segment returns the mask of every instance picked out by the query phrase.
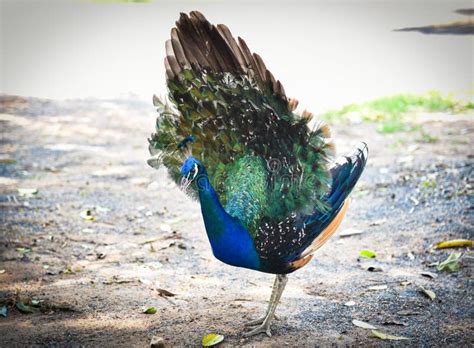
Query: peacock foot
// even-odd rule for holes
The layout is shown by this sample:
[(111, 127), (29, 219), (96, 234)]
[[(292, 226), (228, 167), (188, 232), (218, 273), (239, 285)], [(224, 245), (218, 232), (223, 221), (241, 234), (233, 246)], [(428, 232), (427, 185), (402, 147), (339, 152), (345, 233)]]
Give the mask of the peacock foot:
[(268, 337), (271, 337), (272, 336), (270, 328), (270, 321), (263, 321), (263, 322), (261, 325), (254, 329), (248, 332), (244, 333), (245, 338), (246, 337), (250, 337), (261, 333), (265, 333)]
[(266, 317), (264, 315), (263, 317), (244, 323), (244, 326), (252, 326), (259, 325), (263, 323)]
[(264, 317), (252, 321), (246, 324), (246, 326), (260, 325), (249, 332), (244, 333), (244, 336), (248, 337), (256, 335), (261, 333), (265, 333), (268, 337), (272, 336), (270, 328), (270, 324), (275, 317), (275, 311), (287, 281), (287, 275), (276, 275), (275, 282), (273, 287), (272, 294), (270, 299), (268, 308)]
[[(252, 326), (259, 325), (263, 323), (266, 317), (267, 316), (263, 316), (263, 317), (244, 323), (244, 326)], [(273, 318), (275, 320), (280, 320), (280, 317), (276, 315), (274, 315)]]

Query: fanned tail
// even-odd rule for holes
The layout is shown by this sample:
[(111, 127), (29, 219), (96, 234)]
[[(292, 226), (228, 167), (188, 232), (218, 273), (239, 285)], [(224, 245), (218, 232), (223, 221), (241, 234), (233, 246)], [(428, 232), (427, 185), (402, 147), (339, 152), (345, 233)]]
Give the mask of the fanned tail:
[[(295, 110), (298, 102), (287, 97), (281, 83), (270, 72), (259, 55), (251, 52), (242, 37), (235, 39), (224, 24), (212, 25), (200, 12), (192, 11), (189, 15), (182, 13), (167, 42), (165, 64), (170, 103), (155, 97), (154, 103), (159, 113), (156, 124), (156, 131), (149, 139), (149, 150), (153, 157), (147, 162), (153, 167), (166, 166), (176, 184), (181, 180), (179, 168), (187, 155), (178, 149), (181, 142), (189, 136), (193, 136), (192, 151), (206, 169), (211, 183), (227, 212), (240, 219), (254, 237), (257, 233), (257, 227), (264, 219), (269, 225), (278, 224), (294, 212), (309, 214), (315, 207), (324, 208), (324, 203), (320, 200), (328, 190), (328, 165), (333, 154), (333, 146), (329, 139), (329, 127), (320, 125), (311, 129), (309, 125), (312, 115), (308, 110), (300, 113)], [(194, 184), (188, 192), (197, 193)]]
[(330, 209), (324, 213), (319, 212), (312, 216), (308, 222), (308, 227), (312, 232), (313, 240), (309, 246), (305, 246), (301, 255), (298, 259), (314, 253), (318, 249), (334, 234), (343, 218), (345, 214), (348, 204), (347, 199), (358, 181), (365, 167), (368, 156), (368, 148), (366, 143), (361, 142), (349, 155), (339, 158), (330, 169), (331, 179), (331, 188), (327, 195), (325, 200)]
[(358, 181), (365, 167), (368, 156), (368, 149), (366, 143), (362, 143), (351, 153), (338, 159), (330, 169), (330, 188), (328, 192), (322, 199), (325, 204), (325, 209), (315, 208), (312, 214), (301, 216), (294, 214), (281, 225), (271, 225), (262, 233), (257, 236), (257, 249), (261, 252), (264, 272), (275, 273), (290, 273), (307, 264), (311, 259), (314, 252), (318, 249), (335, 233), (343, 218), (348, 206), (348, 197)]

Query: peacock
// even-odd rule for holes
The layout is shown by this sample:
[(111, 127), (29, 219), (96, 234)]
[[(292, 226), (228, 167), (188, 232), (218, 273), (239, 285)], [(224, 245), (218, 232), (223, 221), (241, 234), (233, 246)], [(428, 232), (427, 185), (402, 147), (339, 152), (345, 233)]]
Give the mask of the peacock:
[(307, 111), (297, 113), (298, 100), (287, 97), (280, 81), (275, 79), (258, 54), (251, 52), (243, 38), (235, 39), (226, 25), (213, 25), (199, 12), (193, 11), (187, 14), (182, 13), (165, 45), (166, 55), (164, 61), (168, 91), (167, 98), (152, 97), (159, 114), (156, 121), (156, 131), (148, 140), (151, 157), (147, 162), (153, 167), (166, 167), (172, 179), (191, 196), (199, 200), (206, 231), (214, 256), (226, 264), (276, 275), (267, 310), (264, 316), (247, 324), (254, 329), (244, 334), (249, 336), (261, 333), (271, 336), (270, 325), (290, 274), (309, 263), (315, 251), (334, 234), (344, 216), (348, 206), (348, 197), (361, 175), (367, 161), (368, 149), (366, 143), (361, 143), (349, 154), (334, 162), (334, 148), (327, 124), (312, 121), (313, 115)]

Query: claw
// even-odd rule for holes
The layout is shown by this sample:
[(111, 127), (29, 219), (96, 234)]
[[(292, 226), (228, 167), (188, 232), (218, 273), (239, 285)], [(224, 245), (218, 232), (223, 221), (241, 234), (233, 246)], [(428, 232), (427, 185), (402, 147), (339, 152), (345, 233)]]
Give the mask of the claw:
[[(263, 323), (266, 317), (267, 316), (263, 316), (263, 317), (244, 323), (244, 326), (252, 326), (259, 325)], [(273, 317), (274, 320), (280, 320), (280, 317), (275, 314)]]
[(261, 317), (261, 318), (256, 319), (245, 323), (244, 326), (252, 326), (259, 325), (263, 323), (265, 319), (265, 317)]
[(268, 324), (263, 323), (263, 324), (256, 328), (248, 332), (244, 333), (245, 338), (246, 337), (250, 337), (261, 333), (265, 333), (268, 337), (271, 337), (272, 336), (270, 328), (270, 325)]

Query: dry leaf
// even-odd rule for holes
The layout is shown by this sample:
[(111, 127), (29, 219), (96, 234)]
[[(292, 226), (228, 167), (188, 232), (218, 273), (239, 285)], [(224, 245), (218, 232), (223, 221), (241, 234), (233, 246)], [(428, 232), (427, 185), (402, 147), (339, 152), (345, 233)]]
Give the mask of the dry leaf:
[(21, 313), (25, 314), (29, 314), (34, 312), (34, 310), (29, 306), (21, 302), (18, 302), (15, 304), (17, 308)]
[(118, 284), (131, 283), (135, 281), (134, 279), (122, 279), (117, 276), (113, 276), (113, 277), (107, 279), (102, 282), (104, 284), (110, 285), (108, 284)]
[(93, 221), (94, 219), (94, 218), (90, 209), (88, 209), (81, 211), (80, 214), (79, 214), (81, 218), (89, 221)]
[(435, 274), (431, 272), (422, 272), (421, 275), (426, 277), (434, 279), (437, 278), (437, 274)]
[(44, 300), (34, 299), (31, 300), (31, 305), (35, 307), (37, 307), (41, 305), (42, 302), (43, 304)]
[(144, 310), (143, 311), (144, 314), (156, 314), (157, 312), (157, 311), (156, 307), (149, 307)]
[(217, 344), (223, 341), (224, 340), (224, 336), (223, 335), (215, 334), (209, 334), (205, 336), (204, 336), (202, 340), (202, 345), (205, 347), (209, 347)]
[(376, 291), (381, 290), (385, 290), (389, 287), (386, 285), (375, 285), (377, 286), (372, 286), (367, 289), (367, 290)]
[(358, 320), (355, 319), (351, 322), (356, 326), (357, 326), (361, 328), (368, 329), (376, 329), (376, 327), (368, 323)]
[(18, 190), (19, 196), (23, 197), (30, 198), (38, 194), (38, 189), (34, 188), (18, 188)]
[(453, 248), (458, 247), (472, 247), (473, 245), (473, 241), (471, 240), (462, 239), (458, 239), (456, 240), (452, 240), (440, 242), (436, 244), (435, 249)]
[(372, 272), (383, 272), (382, 268), (381, 268), (374, 266), (369, 266), (367, 269), (367, 271)]
[(372, 330), (372, 334), (376, 337), (385, 340), (408, 340), (411, 339), (406, 337), (400, 336), (396, 336), (384, 333), (377, 330)]
[(419, 291), (424, 294), (432, 300), (432, 301), (436, 299), (436, 295), (433, 291), (423, 288), (425, 287), (420, 287)]
[(404, 326), (408, 326), (408, 324), (403, 322), (401, 322), (394, 320), (388, 320), (384, 322), (383, 321), (383, 325), (395, 325)]
[(28, 247), (18, 247), (20, 248), (16, 248), (16, 251), (21, 254), (24, 254), (32, 252), (32, 249)]
[(157, 288), (156, 289), (156, 290), (159, 294), (160, 296), (167, 297), (172, 297), (177, 295), (165, 289)]
[(361, 234), (363, 233), (363, 231), (359, 229), (351, 228), (347, 228), (339, 233), (339, 237), (346, 237)]
[(419, 312), (408, 310), (400, 310), (402, 311), (398, 311), (397, 314), (403, 316), (418, 315), (421, 313)]
[(0, 159), (0, 164), (7, 165), (15, 164), (16, 162), (16, 160), (9, 158), (4, 158)]
[(154, 238), (147, 240), (139, 244), (144, 245), (149, 244), (155, 242), (159, 240), (161, 238)]
[(385, 219), (378, 219), (380, 220), (376, 220), (370, 223), (369, 226), (376, 226), (384, 224), (387, 220)]
[(359, 256), (367, 258), (374, 258), (376, 257), (376, 253), (370, 250), (368, 250), (364, 249), (359, 252)]
[(462, 253), (460, 253), (452, 252), (446, 260), (440, 263), (437, 267), (438, 271), (454, 272), (458, 271), (460, 267), (459, 262), (460, 256), (461, 258)]

